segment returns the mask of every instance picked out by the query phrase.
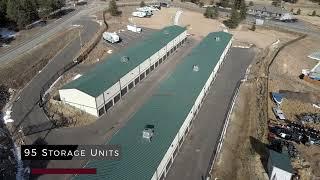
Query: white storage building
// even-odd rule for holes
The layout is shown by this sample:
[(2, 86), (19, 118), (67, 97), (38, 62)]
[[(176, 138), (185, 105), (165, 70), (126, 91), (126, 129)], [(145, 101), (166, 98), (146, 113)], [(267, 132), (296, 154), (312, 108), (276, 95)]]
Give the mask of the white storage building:
[(103, 63), (98, 65), (90, 71), (79, 78), (69, 83), (59, 90), (60, 99), (65, 103), (69, 104), (95, 116), (101, 116), (116, 103), (130, 90), (163, 62), (172, 53), (186, 41), (187, 34), (185, 28), (178, 26), (170, 26), (154, 33), (148, 37), (128, 48), (110, 57)]
[(203, 40), (177, 67), (173, 74), (161, 83), (159, 88), (151, 98), (134, 115), (123, 128), (116, 133), (108, 144), (116, 144), (121, 145), (121, 160), (95, 161), (91, 161), (85, 166), (89, 168), (97, 168), (97, 174), (93, 175), (80, 175), (73, 178), (77, 180), (107, 179), (126, 180), (163, 180), (166, 176), (189, 131), (207, 93), (232, 43), (232, 35), (224, 32), (215, 32), (208, 35)]

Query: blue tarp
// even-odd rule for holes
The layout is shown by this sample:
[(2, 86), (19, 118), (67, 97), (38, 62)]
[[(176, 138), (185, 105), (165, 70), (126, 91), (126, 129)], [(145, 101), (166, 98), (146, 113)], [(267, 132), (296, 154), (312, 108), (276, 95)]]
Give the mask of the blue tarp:
[(281, 104), (283, 98), (282, 94), (274, 92), (272, 92), (272, 96), (274, 101), (279, 104)]

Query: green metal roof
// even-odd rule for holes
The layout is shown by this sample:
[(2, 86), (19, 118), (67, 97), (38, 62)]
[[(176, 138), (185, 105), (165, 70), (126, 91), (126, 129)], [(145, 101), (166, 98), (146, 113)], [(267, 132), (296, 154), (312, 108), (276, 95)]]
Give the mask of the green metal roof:
[[(97, 97), (117, 82), (122, 77), (140, 64), (144, 61), (162, 48), (176, 37), (186, 30), (185, 28), (176, 25), (172, 26), (166, 27), (152, 34), (141, 41), (138, 42), (126, 49), (107, 58), (105, 62), (97, 65), (92, 69), (79, 78), (71, 82), (63, 87), (62, 89), (77, 89), (90, 95), (94, 97)], [(129, 57), (129, 61), (126, 63), (121, 62), (121, 58), (125, 56)]]
[[(141, 180), (150, 179), (153, 175), (178, 131), (182, 125), (193, 105), (196, 99), (217, 63), (226, 46), (232, 37), (232, 35), (224, 32), (215, 32), (208, 35), (177, 67), (175, 71), (165, 80), (161, 83), (159, 88), (155, 93), (128, 122), (119, 132), (114, 135), (108, 144), (120, 144), (122, 148), (122, 155), (121, 160), (117, 161), (113, 160), (105, 161), (90, 161), (86, 167), (97, 168), (97, 175), (80, 175), (75, 177), (75, 179), (87, 179), (91, 180), (96, 179), (125, 180)], [(144, 127), (149, 124), (154, 125), (154, 133), (151, 143), (141, 138)], [(193, 65), (198, 65), (199, 71), (193, 71)], [(220, 37), (220, 41), (216, 41), (214, 37)]]
[(269, 157), (271, 160), (271, 164), (276, 167), (291, 173), (293, 172), (293, 170), (289, 156), (287, 151), (283, 151), (282, 153), (279, 153), (273, 150), (269, 150)]

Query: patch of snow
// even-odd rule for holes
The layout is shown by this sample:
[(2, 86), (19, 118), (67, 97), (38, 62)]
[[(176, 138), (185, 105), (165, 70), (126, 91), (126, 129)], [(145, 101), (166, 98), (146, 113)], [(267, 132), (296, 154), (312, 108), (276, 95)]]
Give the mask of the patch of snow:
[(13, 152), (16, 160), (17, 162), (17, 168), (16, 179), (19, 180), (24, 180), (23, 173), (24, 169), (23, 167), (23, 163), (21, 159), (21, 151), (20, 147), (17, 146), (15, 142), (14, 144), (14, 148)]
[(112, 54), (112, 50), (108, 50), (107, 52), (108, 54)]
[(81, 74), (78, 74), (72, 79), (75, 80), (82, 76)]
[(76, 27), (80, 27), (82, 25), (74, 24), (71, 26)]
[(4, 117), (3, 118), (5, 124), (10, 123), (11, 123), (15, 120), (11, 119), (11, 114), (12, 112), (10, 107), (5, 113)]

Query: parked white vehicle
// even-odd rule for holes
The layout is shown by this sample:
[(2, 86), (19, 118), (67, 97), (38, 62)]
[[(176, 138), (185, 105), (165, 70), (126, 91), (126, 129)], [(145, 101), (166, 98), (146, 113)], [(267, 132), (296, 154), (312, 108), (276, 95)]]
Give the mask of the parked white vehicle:
[(140, 17), (140, 18), (148, 16), (147, 15), (147, 13), (145, 12), (137, 11), (139, 12), (134, 12), (133, 11), (132, 16), (136, 17)]
[(147, 16), (152, 16), (153, 14), (153, 10), (152, 12), (151, 8), (147, 7), (139, 7), (141, 8), (136, 8), (137, 11), (141, 12), (145, 12)]
[(134, 25), (127, 25), (127, 29), (130, 31), (138, 33), (140, 33), (142, 30), (143, 29)]
[(103, 35), (103, 39), (111, 43), (115, 43), (120, 41), (120, 37), (116, 34), (118, 33), (112, 32), (114, 33), (108, 32), (104, 32)]
[(278, 107), (273, 107), (272, 109), (276, 117), (281, 120), (285, 120), (286, 119), (284, 114), (282, 110)]

